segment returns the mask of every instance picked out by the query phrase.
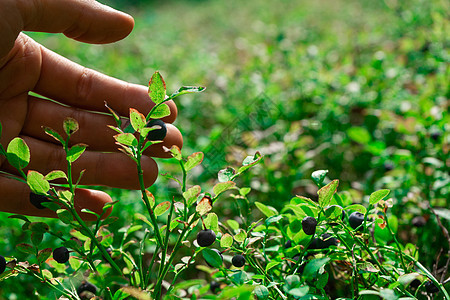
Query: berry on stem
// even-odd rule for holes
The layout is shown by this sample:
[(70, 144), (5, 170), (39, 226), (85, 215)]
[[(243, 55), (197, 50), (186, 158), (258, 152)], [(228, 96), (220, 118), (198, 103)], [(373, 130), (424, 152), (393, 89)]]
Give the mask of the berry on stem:
[(97, 291), (97, 287), (91, 283), (86, 281), (83, 281), (80, 285), (77, 290), (77, 294), (80, 295), (85, 292), (89, 292), (95, 295)]
[(338, 240), (334, 237), (327, 233), (325, 233), (321, 235), (320, 239), (318, 239), (317, 244), (317, 248), (320, 249), (324, 249), (328, 248), (333, 245), (336, 246), (338, 245)]
[(43, 206), (42, 203), (49, 202), (51, 201), (44, 195), (38, 194), (31, 192), (29, 197), (31, 204), (37, 208), (38, 209), (43, 209), (47, 208)]
[(244, 256), (239, 254), (237, 255), (236, 255), (232, 258), (232, 262), (233, 266), (240, 268), (240, 267), (244, 266), (246, 261)]
[(64, 246), (54, 249), (53, 254), (53, 258), (59, 263), (66, 263), (69, 259), (69, 250), (65, 247)]
[(201, 230), (197, 235), (197, 242), (199, 246), (203, 247), (207, 247), (211, 245), (215, 242), (216, 238), (216, 234), (211, 229), (207, 229), (205, 230)]
[[(355, 229), (359, 227), (363, 224), (364, 220), (364, 214), (363, 214), (359, 212), (353, 212), (349, 217), (349, 223), (352, 228)], [(361, 229), (362, 228), (358, 229), (361, 230)]]
[(166, 136), (167, 132), (167, 128), (165, 123), (162, 120), (156, 119), (152, 120), (151, 120), (147, 123), (147, 127), (159, 126), (160, 127), (159, 129), (155, 129), (149, 132), (147, 136), (147, 139), (151, 141), (158, 141), (163, 140)]
[(1, 255), (0, 256), (0, 274), (1, 274), (5, 271), (6, 267), (6, 262), (5, 258)]
[(308, 216), (302, 219), (302, 227), (304, 232), (308, 235), (314, 235), (315, 231), (316, 231), (317, 221), (314, 217)]

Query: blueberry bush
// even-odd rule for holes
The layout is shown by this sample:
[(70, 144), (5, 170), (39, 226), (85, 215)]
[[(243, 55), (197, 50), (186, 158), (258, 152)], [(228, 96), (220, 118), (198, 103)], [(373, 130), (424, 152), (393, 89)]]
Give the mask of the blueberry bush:
[[(394, 205), (388, 189), (376, 190), (368, 196), (367, 205), (355, 204), (348, 193), (338, 192), (339, 179), (326, 183), (328, 170), (319, 170), (312, 173), (311, 178), (318, 188), (316, 201), (299, 194), (285, 203), (281, 210), (257, 201), (250, 203), (247, 196), (251, 191), (250, 187), (238, 187), (236, 183), (238, 176), (264, 159), (259, 152), (245, 158), (238, 170), (230, 166), (219, 171), (212, 193), (198, 185), (188, 185), (187, 174), (202, 163), (205, 154), (199, 151), (184, 158), (177, 145), (168, 150), (179, 165), (181, 176), (167, 173), (163, 175), (178, 185), (179, 193), (168, 200), (160, 200), (144, 186), (141, 156), (150, 145), (161, 142), (166, 132), (164, 122), (154, 120), (169, 115), (169, 110), (165, 102), (184, 94), (201, 92), (206, 88), (185, 86), (166, 97), (166, 84), (159, 72), (155, 72), (149, 83), (149, 95), (155, 105), (146, 117), (131, 107), (128, 126), (123, 129), (121, 117), (105, 103), (116, 123), (112, 128), (118, 133), (114, 137), (120, 150), (136, 163), (142, 198), (147, 214), (135, 213), (134, 222), (115, 231), (109, 229), (118, 218), (103, 216), (114, 203), (105, 204), (101, 213), (86, 209), (76, 210), (74, 200), (76, 189), (84, 172), (72, 174), (72, 165), (83, 153), (88, 145), (80, 144), (69, 146), (70, 136), (79, 129), (78, 121), (67, 117), (63, 123), (64, 135), (49, 128), (42, 129), (60, 143), (66, 152), (67, 172), (55, 170), (45, 175), (33, 170), (24, 171), (30, 160), (30, 152), (25, 142), (19, 137), (12, 140), (6, 148), (0, 145), (0, 152), (23, 176), (13, 178), (26, 182), (35, 196), (29, 198), (35, 206), (56, 211), (59, 221), (71, 227), (70, 233), (54, 232), (46, 222), (31, 222), (26, 216), (14, 215), (8, 217), (23, 220), (22, 230), (30, 232), (30, 243), (16, 244), (17, 250), (26, 254), (26, 260), (21, 260), (12, 255), (2, 259), (0, 280), (12, 280), (20, 274), (32, 276), (52, 290), (56, 297), (62, 296), (68, 299), (86, 299), (94, 296), (103, 299), (123, 299), (130, 297), (141, 299), (178, 299), (183, 298), (238, 299), (328, 299), (332, 298), (349, 299), (372, 296), (388, 299), (415, 299), (420, 295), (442, 294), (445, 299), (450, 298), (441, 281), (418, 261), (418, 248), (411, 243), (403, 244), (397, 239), (396, 225), (388, 214)], [(226, 195), (234, 199), (239, 219), (220, 219), (214, 208)], [(209, 284), (202, 279), (179, 280), (182, 274), (192, 266), (212, 279)], [(47, 247), (43, 237), (48, 235), (52, 236), (61, 246), (54, 249)], [(96, 217), (94, 222), (84, 221), (80, 214), (90, 214)], [(262, 218), (256, 219), (252, 213), (252, 206), (259, 210)], [(65, 179), (66, 188), (51, 182), (57, 179)], [(197, 231), (196, 238), (190, 237)]]

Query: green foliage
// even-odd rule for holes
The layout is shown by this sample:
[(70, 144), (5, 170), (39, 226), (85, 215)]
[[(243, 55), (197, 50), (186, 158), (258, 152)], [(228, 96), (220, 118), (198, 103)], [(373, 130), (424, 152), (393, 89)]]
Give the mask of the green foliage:
[[(22, 264), (1, 274), (3, 298), (17, 292), (18, 283), (25, 289), (17, 298), (26, 298), (39, 286), (40, 297), (59, 297), (62, 293), (54, 288), (55, 296), (32, 273), (34, 263), (41, 265), (42, 276), (61, 280), (61, 290), (79, 282), (84, 274), (99, 287), (104, 298), (149, 297), (163, 274), (170, 285), (166, 298), (244, 299), (311, 298), (373, 299), (426, 298), (425, 282), (431, 279), (440, 289), (437, 300), (445, 297), (440, 281), (448, 256), (448, 243), (439, 224), (449, 228), (448, 123), (448, 54), (445, 47), (448, 42), (446, 8), (442, 1), (339, 1), (331, 5), (315, 2), (284, 1), (276, 2), (247, 1), (245, 5), (232, 1), (177, 2), (167, 5), (138, 5), (133, 14), (136, 18), (136, 29), (126, 42), (104, 47), (82, 45), (43, 34), (32, 34), (35, 39), (88, 66), (128, 81), (146, 83), (142, 74), (151, 68), (164, 69), (151, 78), (156, 85), (148, 90), (157, 102), (205, 89), (201, 87), (183, 87), (168, 95), (161, 74), (168, 74), (173, 82), (198, 82), (208, 86), (208, 94), (176, 98), (179, 114), (176, 125), (184, 135), (184, 153), (195, 153), (186, 158), (178, 148), (169, 149), (175, 159), (157, 162), (166, 174), (144, 196), (135, 191), (107, 190), (117, 202), (112, 217), (89, 226), (93, 236), (82, 226), (68, 232), (76, 223), (69, 210), (59, 211), (60, 220), (48, 220), (51, 232), (32, 232), (29, 228), (34, 219), (0, 219), (4, 242), (0, 241), (1, 253), (13, 256)], [(196, 248), (192, 241), (202, 222), (217, 233), (224, 265), (208, 267)], [(123, 132), (117, 112), (109, 110), (116, 123), (117, 139), (125, 152), (137, 162), (137, 150), (152, 143), (138, 145), (147, 130), (140, 114)], [(74, 251), (68, 266), (43, 261), (47, 249), (59, 247), (61, 243)], [(71, 181), (68, 175), (57, 172), (42, 177), (32, 172), (31, 186), (41, 186), (55, 179)], [(362, 231), (354, 231), (348, 225), (348, 217), (354, 210), (366, 215)], [(314, 236), (308, 236), (302, 231), (301, 220), (306, 216), (314, 216), (319, 222)], [(230, 269), (231, 256), (244, 253), (249, 262), (242, 270)], [(319, 237), (326, 232), (340, 242), (325, 249), (318, 249)], [(169, 114), (167, 105), (162, 102), (145, 118), (159, 118)], [(51, 200), (69, 206), (74, 196), (70, 192)], [(65, 146), (66, 140), (56, 131), (46, 128), (45, 132)], [(220, 291), (212, 295), (207, 283), (210, 279), (220, 283)], [(18, 168), (27, 164), (25, 150), (14, 163)], [(223, 11), (240, 5), (239, 14), (232, 17)], [(192, 217), (200, 203), (203, 220)], [(416, 217), (423, 217), (422, 228), (413, 224)], [(201, 201), (206, 194), (213, 195), (211, 208), (207, 200)], [(252, 155), (256, 149), (264, 155), (264, 161)], [(153, 210), (155, 221), (144, 211), (149, 207)], [(244, 172), (256, 159), (258, 164), (249, 172)], [(421, 281), (417, 288), (411, 284), (414, 279)], [(72, 290), (66, 297), (76, 298)], [(149, 292), (141, 289), (149, 283)], [(289, 240), (292, 247), (283, 247)], [(112, 246), (109, 254), (105, 245)]]

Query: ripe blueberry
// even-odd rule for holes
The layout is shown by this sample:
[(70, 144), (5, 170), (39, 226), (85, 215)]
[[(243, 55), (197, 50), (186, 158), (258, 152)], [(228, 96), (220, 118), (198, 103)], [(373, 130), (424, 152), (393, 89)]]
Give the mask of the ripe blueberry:
[[(359, 212), (353, 212), (349, 217), (349, 223), (352, 228), (355, 229), (359, 227), (363, 224), (364, 220), (364, 214), (363, 214)], [(358, 229), (361, 230), (362, 228)]]
[(338, 245), (338, 242), (336, 238), (327, 233), (325, 233), (321, 235), (320, 239), (318, 239), (317, 244), (317, 248), (320, 249), (324, 249), (328, 248), (333, 245), (336, 246)]
[(244, 266), (244, 265), (246, 261), (244, 256), (242, 255), (236, 255), (232, 258), (232, 262), (233, 266), (240, 268), (240, 267)]
[(314, 235), (316, 228), (317, 224), (317, 220), (313, 217), (308, 216), (302, 219), (302, 227), (304, 232), (308, 235)]
[(37, 208), (38, 209), (43, 209), (47, 208), (43, 206), (42, 203), (49, 202), (51, 201), (44, 195), (38, 194), (31, 192), (29, 197), (31, 204)]
[(165, 123), (162, 120), (156, 119), (152, 120), (151, 120), (147, 123), (147, 127), (159, 126), (160, 127), (159, 129), (155, 129), (149, 132), (147, 136), (147, 139), (151, 141), (158, 141), (163, 140), (166, 136), (167, 132), (167, 128)]
[[(210, 249), (212, 250), (219, 254), (220, 257), (223, 263), (223, 257), (220, 251), (216, 249)], [(213, 267), (212, 265), (211, 265), (205, 260), (208, 266)]]
[(197, 238), (197, 242), (199, 246), (203, 247), (207, 247), (211, 245), (215, 242), (216, 238), (216, 234), (210, 229), (206, 229), (208, 230), (202, 230), (198, 233)]
[(5, 258), (1, 255), (0, 256), (0, 274), (1, 274), (5, 271), (6, 267), (6, 262)]
[(219, 290), (220, 292), (220, 283), (215, 281), (211, 281), (210, 284), (210, 289), (215, 295)]
[(427, 293), (430, 294), (439, 292), (439, 288), (431, 281), (427, 281), (424, 285)]
[(59, 263), (66, 263), (69, 259), (69, 252), (67, 248), (62, 246), (63, 247), (61, 247), (54, 249), (53, 254), (53, 258)]
[(80, 295), (84, 292), (89, 292), (95, 295), (97, 291), (97, 287), (91, 283), (86, 281), (83, 281), (80, 285), (77, 290), (78, 295)]

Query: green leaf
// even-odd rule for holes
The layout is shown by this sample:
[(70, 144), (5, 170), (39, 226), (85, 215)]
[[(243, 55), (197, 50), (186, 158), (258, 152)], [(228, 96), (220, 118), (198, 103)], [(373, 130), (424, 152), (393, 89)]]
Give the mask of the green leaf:
[(40, 264), (41, 264), (47, 260), (50, 256), (52, 253), (52, 248), (47, 248), (40, 250), (38, 253), (37, 258)]
[(328, 170), (316, 170), (318, 171), (314, 171), (311, 175), (311, 177), (315, 184), (319, 186), (320, 187), (326, 176), (328, 172)]
[(84, 152), (86, 150), (87, 146), (86, 144), (80, 144), (82, 143), (72, 146), (68, 151), (66, 157), (67, 161), (72, 163), (73, 162), (77, 160)]
[(218, 216), (214, 213), (209, 213), (205, 219), (204, 218), (204, 222), (207, 229), (208, 228), (212, 230), (216, 233), (220, 232), (219, 231), (218, 220)]
[(132, 126), (135, 131), (140, 132), (146, 125), (146, 121), (145, 116), (135, 109), (134, 108), (130, 108), (130, 121)]
[(169, 97), (172, 99), (173, 99), (178, 96), (185, 94), (202, 92), (206, 89), (205, 87), (187, 86), (182, 86)]
[(171, 204), (169, 201), (166, 201), (159, 204), (155, 207), (154, 212), (155, 216), (159, 216), (163, 214), (170, 208)]
[(222, 236), (220, 243), (220, 246), (223, 248), (228, 248), (232, 246), (233, 242), (233, 238), (230, 234), (226, 233)]
[(32, 246), (28, 244), (24, 243), (20, 243), (15, 246), (15, 248), (21, 252), (28, 254), (35, 254), (35, 248)]
[(168, 149), (165, 146), (165, 149), (167, 149), (166, 152), (170, 152), (172, 155), (172, 157), (179, 161), (183, 160), (182, 159), (181, 151), (179, 147), (175, 145)]
[(38, 233), (34, 232), (31, 234), (31, 238), (32, 244), (36, 247), (38, 247), (42, 241), (43, 239), (43, 235), (42, 233)]
[(72, 220), (73, 222), (73, 217), (70, 212), (66, 209), (58, 209), (56, 212), (58, 216), (58, 217), (63, 223), (67, 224), (71, 224)]
[(379, 190), (372, 193), (369, 198), (369, 203), (373, 205), (374, 205), (387, 196), (390, 192), (390, 190), (386, 189), (381, 189), (383, 190)]
[(211, 211), (212, 207), (212, 202), (210, 197), (205, 195), (196, 206), (196, 211), (201, 215), (203, 215)]
[(368, 132), (366, 128), (362, 127), (352, 127), (347, 130), (347, 134), (351, 140), (363, 145), (368, 144), (370, 143), (371, 139), (370, 133)]
[(236, 173), (236, 171), (235, 169), (231, 167), (228, 167), (225, 169), (220, 170), (218, 174), (218, 178), (219, 182), (222, 182), (231, 181), (233, 177)]
[(233, 230), (235, 230), (239, 229), (239, 223), (236, 221), (232, 219), (228, 219), (227, 222), (228, 226)]
[(110, 107), (108, 105), (106, 101), (105, 102), (104, 101), (105, 105), (105, 106), (109, 111), (112, 115), (115, 121), (118, 128), (120, 128), (122, 123), (121, 118), (120, 120), (120, 115), (114, 110)]
[(275, 208), (268, 206), (265, 205), (261, 203), (256, 201), (255, 204), (258, 209), (267, 217), (270, 217), (278, 214), (278, 212)]
[(150, 118), (155, 119), (160, 119), (170, 115), (171, 114), (169, 106), (167, 104), (163, 103), (164, 104), (159, 104), (152, 112), (150, 116)]
[(247, 233), (242, 229), (239, 229), (239, 231), (234, 237), (235, 240), (240, 243), (244, 242), (247, 237)]
[(265, 222), (266, 225), (270, 225), (268, 224), (279, 222), (283, 217), (283, 215), (273, 215), (275, 216), (268, 217)]
[(322, 274), (321, 269), (330, 261), (330, 257), (324, 257), (322, 258), (314, 259), (308, 262), (306, 266), (305, 267), (303, 274), (306, 278), (312, 279), (317, 277), (318, 273)]
[(65, 141), (59, 133), (52, 129), (48, 127), (43, 127), (45, 133), (61, 143), (63, 146), (65, 143)]
[(222, 182), (218, 183), (213, 187), (213, 191), (216, 196), (216, 197), (222, 193), (226, 191), (235, 187), (236, 183), (231, 181), (227, 181), (229, 182)]
[(153, 226), (151, 222), (147, 219), (147, 217), (140, 213), (135, 213), (134, 216), (135, 218), (140, 220), (147, 224), (148, 225), (152, 228), (153, 228)]
[(422, 276), (418, 273), (414, 272), (415, 273), (404, 274), (399, 276), (397, 280), (400, 283), (404, 286), (405, 286), (409, 285), (412, 281)]
[(325, 186), (323, 187), (317, 192), (319, 196), (318, 202), (321, 207), (325, 207), (328, 206), (333, 196), (336, 192), (337, 188), (339, 184), (339, 180), (336, 179), (331, 182)]
[(191, 206), (196, 201), (198, 197), (201, 192), (201, 187), (198, 185), (196, 185), (191, 187), (183, 193), (183, 197), (185, 198), (187, 206)]
[(266, 266), (266, 272), (276, 266), (282, 263), (279, 261), (271, 260)]
[(301, 287), (290, 289), (288, 292), (289, 294), (294, 296), (297, 297), (301, 297), (305, 296), (308, 292), (309, 290), (309, 286), (306, 285)]
[(100, 219), (100, 215), (93, 211), (89, 209), (85, 208), (81, 209), (81, 212), (86, 214), (90, 214), (94, 216), (98, 219)]
[(343, 208), (337, 205), (333, 205), (327, 207), (324, 212), (326, 217), (329, 219), (333, 220), (341, 217)]
[(357, 211), (363, 214), (366, 214), (367, 210), (363, 205), (358, 204), (355, 204), (348, 206), (344, 209), (349, 210)]
[(49, 227), (46, 223), (42, 222), (32, 222), (31, 224), (30, 222), (29, 229), (33, 232), (40, 233), (42, 234), (48, 232), (50, 228)]
[(148, 92), (150, 97), (152, 101), (156, 104), (162, 103), (165, 99), (166, 95), (166, 85), (163, 78), (157, 70), (152, 76), (149, 82), (148, 87)]
[(50, 181), (63, 178), (67, 180), (68, 180), (67, 176), (66, 175), (63, 171), (59, 170), (55, 170), (50, 172), (43, 178), (46, 179), (48, 181)]
[(238, 169), (238, 174), (242, 173), (243, 172), (253, 166), (257, 164), (261, 161), (263, 157), (260, 153), (261, 152), (256, 152), (254, 156), (248, 156), (244, 159), (243, 164), (243, 166)]
[(29, 219), (27, 217), (20, 215), (15, 214), (17, 215), (12, 215), (8, 216), (8, 218), (15, 219), (19, 219), (25, 221), (26, 223), (30, 223)]
[(268, 299), (269, 295), (269, 291), (268, 291), (267, 287), (266, 287), (262, 285), (259, 285), (255, 287), (254, 291), (253, 291), (257, 298), (260, 299)]
[(186, 172), (190, 170), (200, 164), (201, 164), (204, 158), (204, 154), (201, 152), (196, 152), (189, 156), (188, 156), (187, 160), (184, 165)]
[(9, 163), (15, 168), (20, 170), (24, 168), (29, 164), (30, 160), (30, 151), (27, 145), (24, 140), (18, 137), (15, 137), (8, 145), (7, 150), (6, 157)]
[(79, 128), (79, 124), (78, 123), (74, 118), (68, 117), (66, 119), (65, 117), (63, 124), (63, 128), (66, 134), (69, 136), (76, 132)]
[(221, 267), (223, 263), (222, 259), (219, 254), (215, 251), (207, 248), (205, 248), (202, 250), (202, 254), (205, 260), (213, 267), (217, 268)]
[(34, 171), (29, 171), (27, 175), (27, 183), (33, 193), (44, 195), (46, 195), (50, 188), (49, 182), (45, 179), (43, 175), (38, 172)]
[(114, 139), (119, 143), (128, 146), (132, 146), (136, 147), (138, 144), (138, 142), (136, 138), (133, 134), (129, 133), (124, 133), (116, 135), (115, 134)]

